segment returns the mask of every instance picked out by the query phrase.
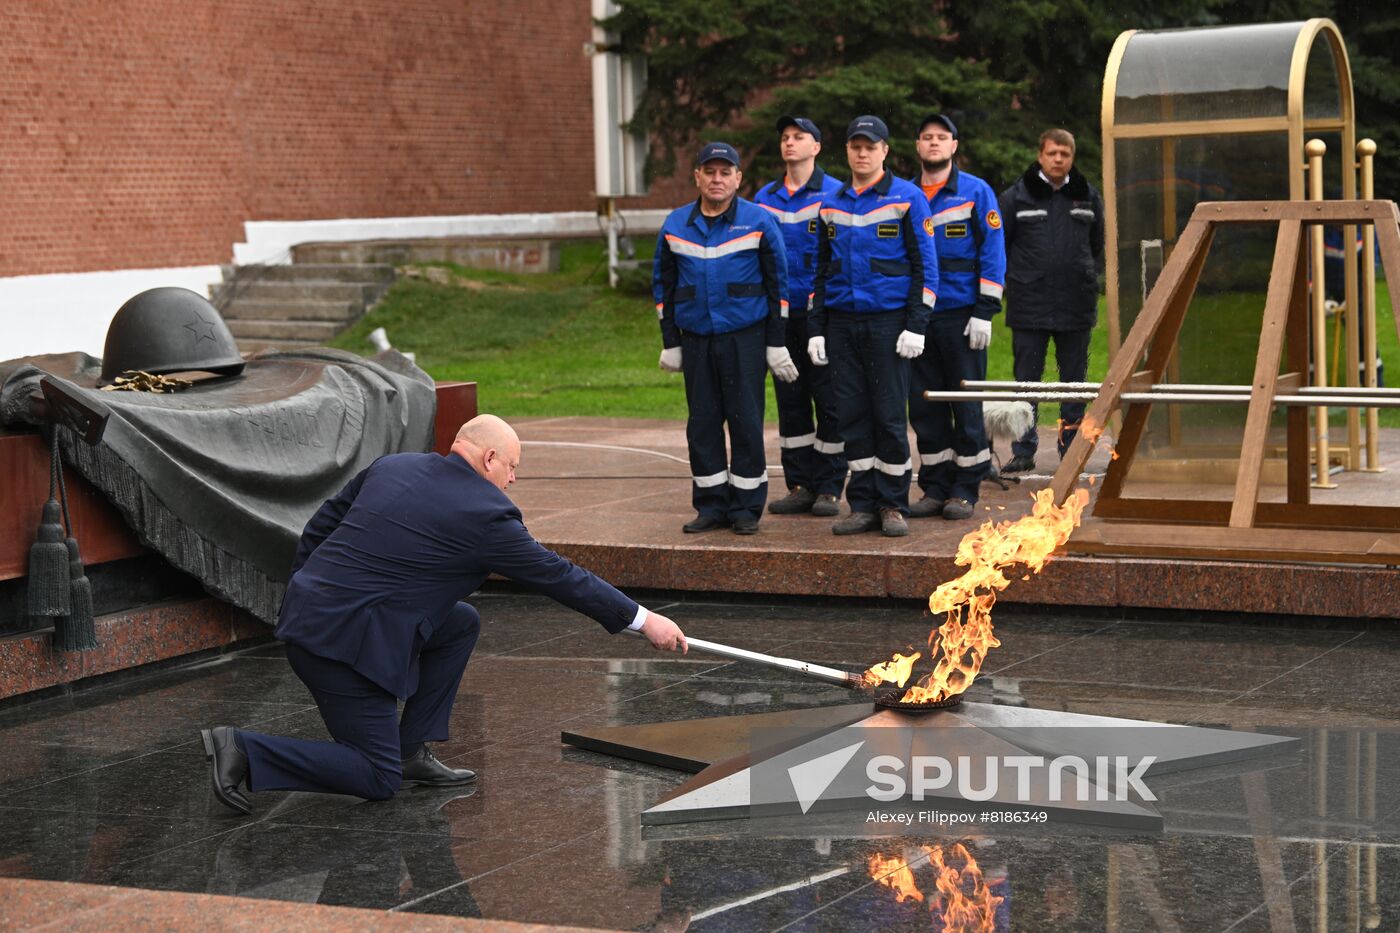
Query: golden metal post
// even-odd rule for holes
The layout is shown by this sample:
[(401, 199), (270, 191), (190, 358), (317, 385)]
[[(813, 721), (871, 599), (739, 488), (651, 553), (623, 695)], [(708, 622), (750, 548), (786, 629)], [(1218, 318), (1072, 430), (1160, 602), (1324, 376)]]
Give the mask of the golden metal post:
[[(1312, 282), (1311, 302), (1313, 385), (1327, 386), (1325, 295), (1323, 287), (1324, 253), (1323, 228), (1319, 225), (1312, 225), (1310, 231), (1311, 278)], [(1315, 409), (1316, 418), (1314, 451), (1316, 474), (1312, 485), (1317, 488), (1336, 488), (1330, 480), (1330, 461), (1328, 408), (1320, 406)], [(1305, 151), (1308, 161), (1309, 201), (1323, 201), (1322, 161), (1326, 151), (1326, 143), (1316, 138), (1306, 142)]]
[[(1375, 282), (1375, 233), (1373, 225), (1361, 226), (1362, 246), (1359, 274), (1360, 286), (1358, 319), (1364, 336), (1363, 344), (1365, 385), (1374, 388), (1378, 382), (1378, 365)], [(1374, 157), (1378, 145), (1368, 137), (1357, 144), (1356, 149), (1359, 159), (1360, 199), (1374, 199)], [(1384, 468), (1380, 466), (1378, 410), (1371, 408), (1365, 410), (1366, 442), (1365, 472), (1383, 472)]]

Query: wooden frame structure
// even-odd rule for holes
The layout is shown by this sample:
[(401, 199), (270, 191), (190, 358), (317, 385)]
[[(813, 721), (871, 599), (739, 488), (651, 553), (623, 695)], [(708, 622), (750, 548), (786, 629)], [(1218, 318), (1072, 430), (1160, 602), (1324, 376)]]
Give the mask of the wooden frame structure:
[(1163, 380), (1218, 224), (1278, 224), (1278, 231), (1232, 502), (1122, 496), (1122, 492), (1147, 425), (1152, 402), (1130, 401), (1108, 471), (1091, 515), (1069, 541), (1069, 550), (1139, 555), (1400, 564), (1400, 507), (1315, 504), (1310, 499), (1308, 407), (1289, 406), (1287, 416), (1287, 501), (1259, 502), (1269, 418), (1279, 396), (1290, 395), (1306, 384), (1309, 360), (1308, 246), (1303, 227), (1316, 223), (1372, 225), (1385, 271), (1391, 281), (1400, 281), (1400, 214), (1394, 202), (1371, 200), (1318, 202), (1268, 201), (1208, 202), (1198, 204), (1138, 317), (1112, 361), (1101, 388), (1052, 481), (1055, 502), (1063, 502), (1074, 489), (1098, 439), (1125, 393), (1144, 393)]

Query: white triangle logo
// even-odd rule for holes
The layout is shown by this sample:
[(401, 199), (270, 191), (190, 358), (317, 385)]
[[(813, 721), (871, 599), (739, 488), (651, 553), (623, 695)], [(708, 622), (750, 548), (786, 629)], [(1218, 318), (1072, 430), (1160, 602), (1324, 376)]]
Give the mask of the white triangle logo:
[(787, 771), (804, 815), (826, 790), (864, 742), (862, 740), (851, 745), (791, 767)]

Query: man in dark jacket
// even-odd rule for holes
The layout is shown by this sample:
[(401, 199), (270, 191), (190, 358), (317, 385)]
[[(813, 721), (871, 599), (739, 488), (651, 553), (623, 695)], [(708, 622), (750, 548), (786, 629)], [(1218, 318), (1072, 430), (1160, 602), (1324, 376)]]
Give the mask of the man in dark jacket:
[[(1051, 129), (1041, 134), (1038, 158), (1019, 180), (1000, 195), (1007, 258), (1006, 323), (1012, 329), (1014, 377), (1019, 382), (1037, 382), (1042, 380), (1049, 343), (1053, 340), (1060, 382), (1082, 381), (1086, 378), (1090, 336), (1097, 320), (1098, 266), (1104, 247), (1103, 203), (1099, 194), (1074, 167), (1075, 138), (1065, 129)], [(1034, 424), (1026, 435), (1012, 444), (1013, 459), (1001, 468), (1004, 473), (1033, 471), (1038, 443)], [(1058, 448), (1061, 458), (1073, 439), (1084, 413), (1083, 403), (1062, 403)]]
[(458, 599), (476, 590), (491, 572), (528, 585), (594, 619), (614, 634), (628, 628), (640, 631), (658, 649), (685, 651), (684, 635), (668, 618), (652, 613), (599, 578), (540, 545), (524, 527), (519, 511), (505, 493), (520, 461), (520, 442), (508, 423), (483, 414), (462, 426), (448, 455), (406, 453), (380, 457), (316, 512), (302, 534), (274, 635), (285, 643), (289, 665), (311, 692), (333, 742), (267, 735), (225, 726), (200, 731), (207, 757), (213, 760), (213, 790), (220, 801), (237, 812), (250, 813), (247, 790), (310, 790), (386, 800), (403, 784), (451, 786), (476, 780), (472, 770), (450, 768), (435, 758), (425, 743), (445, 740), (457, 689), (479, 634), (480, 618), (474, 607)]

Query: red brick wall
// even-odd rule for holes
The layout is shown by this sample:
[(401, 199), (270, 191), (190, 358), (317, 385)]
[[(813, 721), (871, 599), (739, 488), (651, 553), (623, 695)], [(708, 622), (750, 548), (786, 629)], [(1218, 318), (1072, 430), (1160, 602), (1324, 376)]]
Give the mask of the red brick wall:
[[(594, 208), (590, 69), (581, 47), (590, 37), (589, 0), (40, 0), (7, 0), (0, 13), (0, 276), (107, 269), (199, 265), (228, 261), (244, 221), (573, 210)], [(669, 183), (624, 206), (667, 206), (691, 195)]]

